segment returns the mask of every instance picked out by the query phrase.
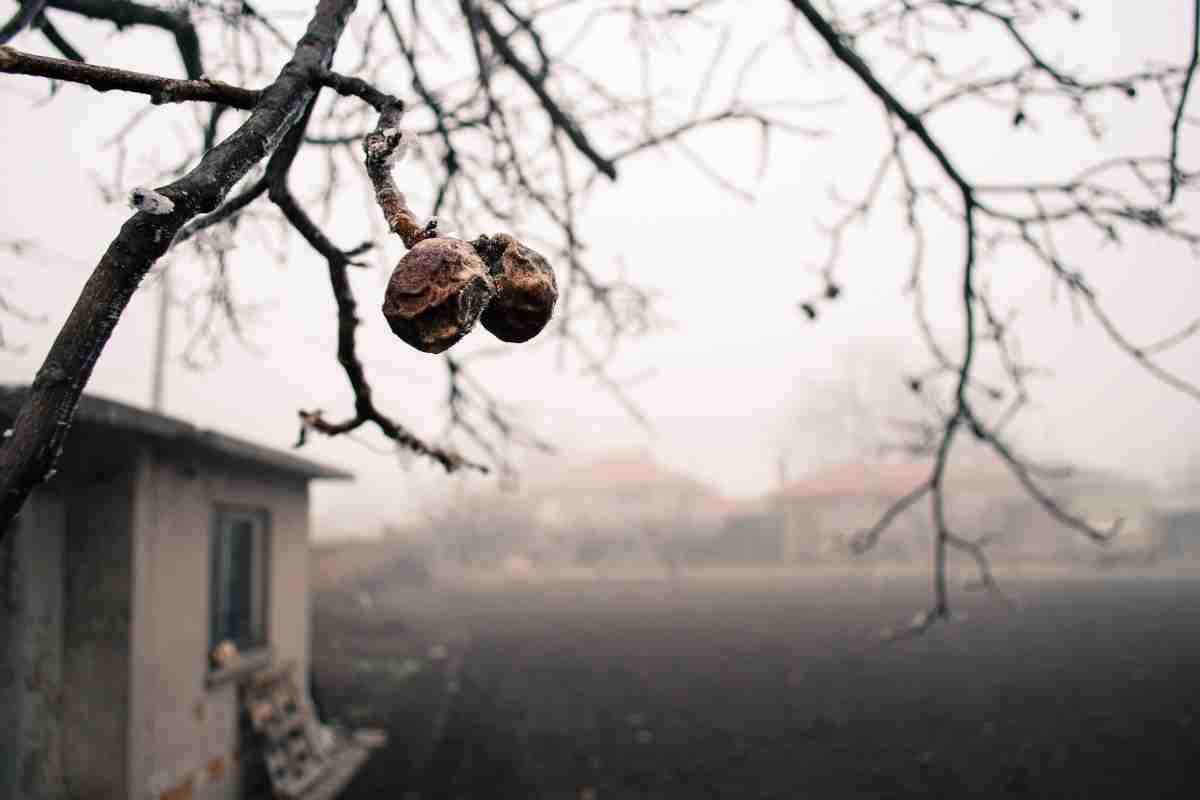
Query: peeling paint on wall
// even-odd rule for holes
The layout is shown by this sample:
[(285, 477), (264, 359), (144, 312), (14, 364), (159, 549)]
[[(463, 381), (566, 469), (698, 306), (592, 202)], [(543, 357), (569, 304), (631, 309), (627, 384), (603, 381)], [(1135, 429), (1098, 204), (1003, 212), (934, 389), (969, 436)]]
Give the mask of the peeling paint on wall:
[(179, 784), (163, 792), (159, 796), (159, 800), (190, 800), (193, 796), (193, 778), (190, 776)]

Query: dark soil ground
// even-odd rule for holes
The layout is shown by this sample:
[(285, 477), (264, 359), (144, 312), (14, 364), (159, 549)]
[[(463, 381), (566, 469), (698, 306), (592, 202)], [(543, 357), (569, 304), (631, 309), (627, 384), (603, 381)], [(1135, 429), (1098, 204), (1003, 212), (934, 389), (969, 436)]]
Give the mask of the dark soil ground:
[(326, 716), (387, 729), (391, 739), (348, 788), (345, 798), (902, 798), (1200, 798), (1200, 580), (1183, 578), (1008, 581), (1017, 611), (968, 593), (957, 604), (969, 616), (909, 639), (883, 642), (880, 631), (908, 619), (928, 601), (924, 580), (743, 574), (642, 580), (479, 582), (390, 591), (366, 609), (352, 594), (326, 593), (317, 599), (314, 663)]

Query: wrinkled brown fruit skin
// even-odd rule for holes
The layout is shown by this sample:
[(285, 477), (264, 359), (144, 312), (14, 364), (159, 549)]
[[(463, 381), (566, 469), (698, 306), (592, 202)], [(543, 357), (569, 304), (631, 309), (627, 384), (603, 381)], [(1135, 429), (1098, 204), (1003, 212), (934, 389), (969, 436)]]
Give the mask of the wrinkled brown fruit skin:
[(393, 272), (387, 287), (382, 310), (393, 332), (410, 346), (427, 353), (441, 353), (456, 343), (470, 331), (496, 292), (496, 287), (487, 266), (469, 243), (456, 239), (439, 237), (421, 241), (405, 254)]
[(504, 233), (489, 237), (480, 237), (473, 244), (485, 259), (496, 285), (497, 295), (481, 314), (481, 322), (486, 329), (502, 341), (516, 343), (528, 341), (541, 332), (551, 319), (558, 295), (555, 274), (544, 257)]

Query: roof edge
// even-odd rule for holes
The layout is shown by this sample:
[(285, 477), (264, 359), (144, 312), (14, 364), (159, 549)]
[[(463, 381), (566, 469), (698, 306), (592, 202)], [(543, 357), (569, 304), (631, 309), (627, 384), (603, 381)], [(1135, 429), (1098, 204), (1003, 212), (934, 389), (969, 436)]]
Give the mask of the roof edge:
[[(191, 444), (206, 452), (312, 479), (335, 480), (352, 480), (353, 473), (210, 429), (203, 429), (181, 419), (154, 412), (94, 394), (82, 394), (75, 412), (75, 424), (95, 425), (138, 432), (159, 440)], [(29, 392), (28, 385), (0, 384), (0, 417), (14, 418)]]

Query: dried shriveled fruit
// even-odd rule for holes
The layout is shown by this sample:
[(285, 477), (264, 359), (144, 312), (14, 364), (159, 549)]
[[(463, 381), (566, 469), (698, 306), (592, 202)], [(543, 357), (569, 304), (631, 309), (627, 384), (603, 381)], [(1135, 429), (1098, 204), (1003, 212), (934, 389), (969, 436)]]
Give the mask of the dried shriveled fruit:
[(551, 319), (558, 294), (555, 275), (545, 258), (507, 234), (499, 234), (491, 237), (481, 236), (472, 243), (486, 262), (496, 285), (497, 295), (481, 314), (481, 322), (486, 329), (502, 341), (518, 343), (527, 341), (538, 334)]
[(383, 312), (393, 332), (406, 343), (423, 352), (440, 353), (452, 346), (470, 331), (496, 292), (496, 288), (486, 265), (469, 243), (456, 239), (439, 237), (418, 242), (400, 261), (389, 280), (383, 305)]

